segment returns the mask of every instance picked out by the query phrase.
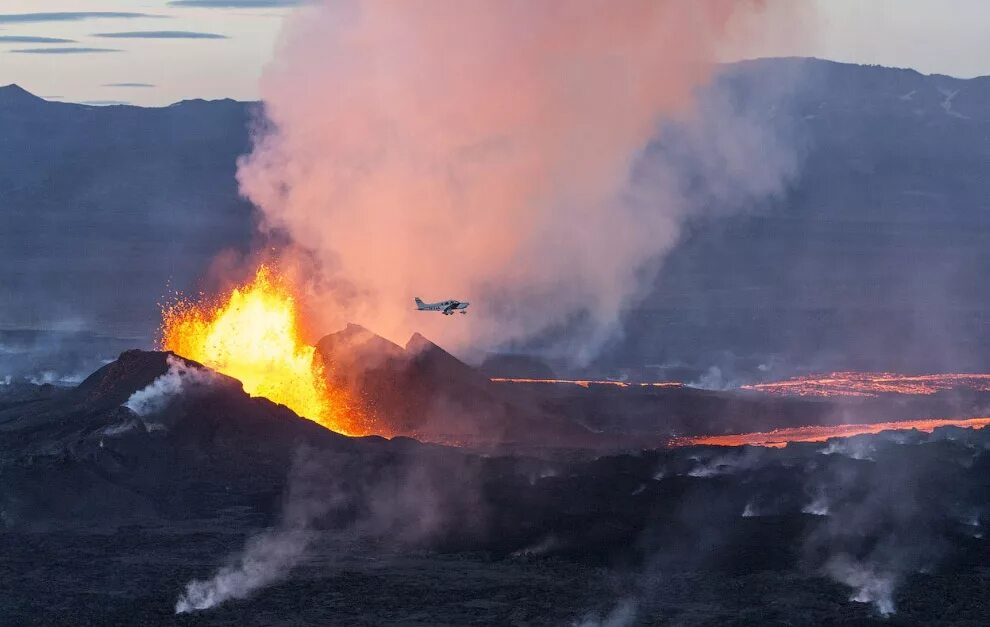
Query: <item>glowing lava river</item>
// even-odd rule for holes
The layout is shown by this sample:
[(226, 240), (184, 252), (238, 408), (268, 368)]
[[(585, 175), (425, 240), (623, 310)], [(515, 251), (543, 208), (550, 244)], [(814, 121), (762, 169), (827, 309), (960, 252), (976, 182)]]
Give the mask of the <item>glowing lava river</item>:
[(966, 389), (970, 391), (990, 392), (990, 374), (977, 373), (971, 374), (944, 373), (938, 374), (908, 375), (884, 372), (835, 372), (827, 375), (812, 375), (797, 377), (781, 381), (741, 386), (742, 389), (778, 395), (811, 396), (823, 397), (838, 396), (874, 397), (884, 394), (919, 395), (929, 395), (953, 389)]
[(674, 444), (679, 446), (694, 445), (739, 446), (747, 445), (780, 448), (791, 442), (823, 442), (829, 439), (879, 433), (884, 431), (901, 430), (915, 430), (926, 433), (930, 433), (940, 427), (952, 426), (965, 428), (980, 429), (990, 425), (990, 416), (976, 418), (946, 419), (929, 419), (859, 424), (808, 426), (781, 429), (765, 432), (689, 437), (676, 440)]
[(629, 382), (614, 380), (581, 380), (559, 379), (519, 378), (503, 378), (498, 377), (489, 379), (495, 383), (523, 384), (564, 385), (574, 385), (585, 388), (588, 388), (593, 385), (606, 385), (621, 388), (677, 388), (684, 387), (684, 384), (679, 382)]

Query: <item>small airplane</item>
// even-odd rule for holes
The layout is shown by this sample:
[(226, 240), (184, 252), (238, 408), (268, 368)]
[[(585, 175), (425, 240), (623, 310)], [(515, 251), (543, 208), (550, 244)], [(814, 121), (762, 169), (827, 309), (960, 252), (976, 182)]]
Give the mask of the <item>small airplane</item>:
[(419, 297), (415, 297), (416, 306), (418, 311), (439, 311), (445, 315), (451, 315), (456, 312), (467, 314), (466, 310), (470, 303), (454, 300), (450, 300), (434, 303), (424, 303)]

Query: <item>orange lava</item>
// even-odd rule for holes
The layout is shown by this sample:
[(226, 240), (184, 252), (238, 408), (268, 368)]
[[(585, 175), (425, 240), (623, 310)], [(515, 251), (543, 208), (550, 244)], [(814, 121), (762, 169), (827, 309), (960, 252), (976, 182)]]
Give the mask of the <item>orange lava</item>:
[(491, 378), (491, 382), (500, 383), (527, 384), (560, 384), (575, 385), (586, 388), (592, 385), (609, 385), (622, 388), (639, 387), (652, 387), (656, 388), (675, 387), (683, 387), (683, 384), (678, 382), (630, 382), (607, 380), (577, 380), (555, 379), (508, 378)]
[(352, 408), (345, 394), (328, 388), (322, 365), (315, 357), (315, 348), (302, 340), (296, 302), (288, 288), (268, 266), (260, 266), (252, 280), (217, 298), (204, 298), (199, 301), (179, 300), (163, 307), (160, 347), (197, 362), (239, 380), (248, 394), (265, 397), (336, 432), (352, 435), (365, 435), (367, 431), (361, 413)]
[(739, 446), (748, 445), (778, 448), (786, 446), (790, 442), (822, 442), (832, 438), (839, 438), (867, 434), (873, 434), (891, 430), (917, 430), (928, 434), (938, 427), (953, 426), (976, 429), (982, 429), (990, 424), (990, 417), (954, 419), (929, 419), (885, 422), (866, 424), (851, 424), (831, 426), (806, 426), (781, 429), (765, 432), (680, 438), (672, 444), (680, 446), (694, 445)]
[(874, 397), (884, 394), (929, 395), (952, 389), (968, 389), (973, 391), (990, 392), (990, 374), (944, 374), (904, 375), (892, 373), (835, 372), (827, 375), (813, 375), (797, 377), (783, 381), (743, 386), (743, 389), (758, 391), (778, 395), (811, 396), (825, 397), (834, 396)]

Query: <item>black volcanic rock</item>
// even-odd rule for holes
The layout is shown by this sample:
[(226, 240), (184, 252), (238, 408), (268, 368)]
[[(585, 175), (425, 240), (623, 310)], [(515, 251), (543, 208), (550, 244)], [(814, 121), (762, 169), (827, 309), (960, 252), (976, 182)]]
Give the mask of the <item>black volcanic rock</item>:
[[(0, 494), (0, 506), (6, 526), (29, 527), (39, 524), (118, 524), (131, 520), (159, 517), (188, 517), (207, 508), (245, 499), (276, 498), (295, 453), (302, 447), (343, 451), (374, 442), (351, 441), (265, 399), (248, 397), (239, 382), (169, 353), (127, 351), (72, 390), (46, 398), (0, 409), (0, 474), (5, 477)], [(160, 385), (160, 400), (140, 415), (125, 404), (136, 392)], [(205, 480), (240, 489), (232, 495), (186, 491), (190, 483)]]
[[(96, 371), (77, 386), (71, 394), (71, 398), (90, 405), (93, 410), (105, 410), (122, 405), (133, 393), (146, 387), (169, 370), (169, 360), (175, 360), (187, 367), (197, 369), (206, 369), (202, 365), (169, 352), (153, 352), (137, 350), (130, 350), (124, 352), (114, 361)], [(235, 380), (215, 373), (217, 384), (226, 386), (235, 390), (241, 388), (241, 384)]]
[[(263, 399), (250, 398), (233, 382), (167, 353), (127, 352), (76, 390), (0, 411), (0, 614), (12, 624), (175, 624), (174, 603), (186, 582), (235, 566), (244, 546), (277, 549), (279, 512), (322, 511), (301, 531), (312, 540), (301, 563), (255, 594), (194, 616), (194, 621), (213, 624), (304, 624), (425, 622), (455, 624), (490, 623), (562, 624), (631, 596), (638, 621), (656, 623), (675, 617), (691, 623), (872, 624), (875, 607), (850, 601), (861, 584), (830, 580), (828, 566), (840, 558), (887, 581), (897, 624), (977, 624), (987, 601), (990, 548), (986, 540), (990, 430), (884, 434), (774, 449), (698, 446), (627, 454), (547, 457), (491, 456), (403, 439), (346, 439)], [(451, 356), (420, 337), (402, 352), (356, 327), (324, 343), (364, 359), (357, 347), (376, 347), (391, 354), (375, 368), (390, 367), (390, 359), (415, 362), (435, 385), (468, 385), (477, 379)], [(180, 372), (196, 381), (144, 416), (114, 402), (150, 385), (163, 389)], [(573, 590), (598, 590), (585, 599)]]
[(446, 442), (504, 443), (508, 442), (565, 446), (588, 443), (593, 435), (582, 427), (557, 414), (537, 410), (517, 400), (509, 401), (485, 375), (459, 360), (416, 332), (403, 349), (357, 325), (351, 324), (341, 331), (324, 337), (316, 346), (332, 386), (345, 388), (361, 403), (386, 433), (410, 435), (421, 439)]

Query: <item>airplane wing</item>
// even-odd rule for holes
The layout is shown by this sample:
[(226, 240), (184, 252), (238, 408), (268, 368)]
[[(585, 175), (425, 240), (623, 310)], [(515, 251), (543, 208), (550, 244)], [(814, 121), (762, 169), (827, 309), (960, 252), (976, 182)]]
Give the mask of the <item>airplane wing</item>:
[(447, 305), (442, 311), (443, 314), (448, 315), (452, 314), (459, 304), (458, 302), (454, 301)]

